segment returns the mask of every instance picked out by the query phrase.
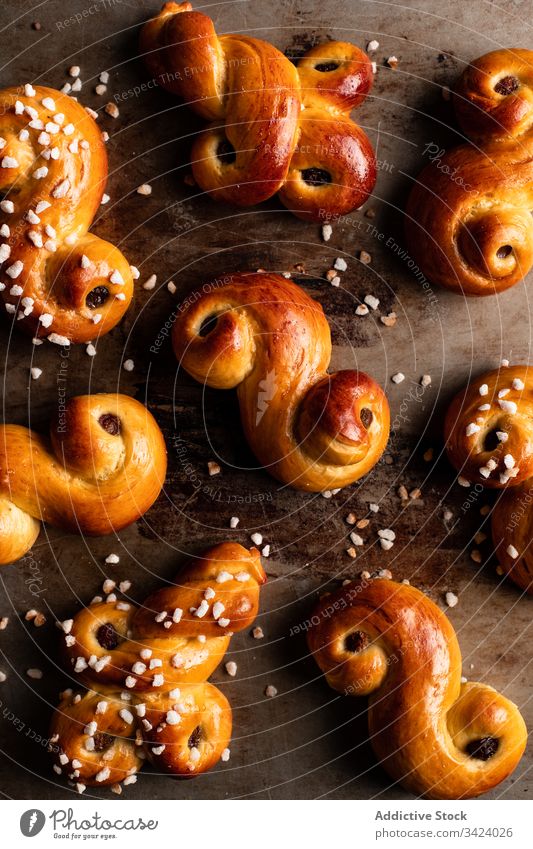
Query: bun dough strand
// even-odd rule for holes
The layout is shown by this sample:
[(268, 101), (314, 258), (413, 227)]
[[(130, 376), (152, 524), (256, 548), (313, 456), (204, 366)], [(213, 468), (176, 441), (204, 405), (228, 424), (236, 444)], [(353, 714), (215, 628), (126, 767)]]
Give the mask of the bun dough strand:
[(259, 589), (266, 579), (257, 549), (247, 550), (235, 543), (222, 543), (189, 564), (176, 581), (151, 595), (139, 609), (123, 602), (94, 603), (63, 624), (65, 661), (72, 675), (88, 689), (84, 694), (68, 692), (54, 714), (50, 733), (58, 769), (83, 786), (115, 784), (135, 774), (147, 757), (158, 770), (174, 775), (189, 777), (207, 771), (223, 757), (231, 738), (232, 710), (225, 696), (206, 680), (226, 654), (232, 634), (251, 627), (259, 607)]
[(107, 176), (107, 156), (99, 127), (87, 111), (72, 98), (53, 89), (26, 85), (23, 89), (11, 88), (0, 91), (0, 191), (6, 195), (0, 206), (0, 295), (6, 312), (16, 325), (36, 337), (46, 337), (60, 345), (87, 342), (111, 330), (120, 320), (130, 304), (133, 293), (133, 279), (129, 263), (116, 247), (88, 232), (102, 200)]
[(367, 199), (376, 181), (376, 165), (372, 147), (363, 130), (350, 119), (350, 112), (364, 100), (373, 82), (372, 66), (366, 54), (350, 43), (330, 42), (313, 48), (295, 65), (270, 43), (242, 35), (217, 35), (210, 17), (192, 10), (191, 3), (169, 3), (141, 30), (141, 53), (151, 73), (162, 87), (183, 98), (188, 105), (210, 124), (194, 141), (191, 155), (194, 178), (199, 186), (216, 200), (247, 206), (257, 204), (278, 193), (283, 204), (299, 217), (318, 220), (336, 217), (361, 206)]
[(135, 399), (119, 394), (96, 394), (70, 399), (51, 425), (50, 439), (18, 425), (0, 425), (0, 564), (9, 563), (23, 556), (37, 538), (41, 521), (78, 533), (90, 535), (108, 534), (127, 526), (145, 513), (156, 499), (164, 483), (166, 471), (166, 449), (162, 433), (149, 411)]
[(406, 210), (406, 233), (409, 252), (429, 280), (465, 295), (482, 296), (501, 292), (523, 279), (533, 265), (533, 147), (533, 50), (514, 49), (494, 51), (483, 56), (467, 67), (456, 88), (454, 103), (458, 119), (464, 134), (473, 142), (444, 152), (430, 153), (434, 160), (420, 174), (411, 193)]
[(331, 353), (330, 329), (321, 307), (292, 282), (276, 274), (264, 273), (243, 273), (225, 276), (222, 284), (205, 284), (201, 291), (189, 295), (173, 327), (173, 347), (180, 364), (198, 381), (219, 389), (236, 389), (246, 438), (259, 461), (278, 480), (297, 489), (320, 491), (349, 485), (371, 470), (383, 453), (389, 434), (389, 407), (383, 391), (373, 379), (364, 373), (348, 370), (327, 374)]
[(427, 596), (410, 586), (382, 579), (358, 585), (354, 583), (322, 598), (314, 612), (308, 638), (309, 647), (330, 686), (345, 695), (368, 696), (369, 737), (376, 756), (392, 778), (414, 793), (437, 799), (470, 798), (487, 792), (509, 776), (518, 764), (526, 745), (527, 731), (519, 710), (513, 703), (489, 686), (474, 682), (461, 683), (461, 655), (454, 629), (445, 615)]

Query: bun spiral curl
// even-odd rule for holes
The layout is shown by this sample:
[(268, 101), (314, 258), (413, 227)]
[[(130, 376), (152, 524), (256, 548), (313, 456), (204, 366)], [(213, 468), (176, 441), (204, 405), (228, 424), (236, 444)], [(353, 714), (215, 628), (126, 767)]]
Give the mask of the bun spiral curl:
[(26, 85), (23, 89), (11, 88), (0, 91), (0, 191), (6, 196), (0, 204), (0, 293), (7, 314), (15, 320), (15, 324), (38, 338), (44, 336), (59, 345), (86, 342), (111, 330), (120, 320), (130, 304), (133, 293), (132, 273), (127, 260), (116, 247), (88, 232), (103, 197), (107, 175), (107, 157), (103, 140), (96, 123), (84, 108), (72, 98), (53, 89)]
[(309, 647), (330, 686), (340, 693), (369, 697), (368, 720), (370, 741), (377, 757), (389, 774), (413, 793), (436, 799), (470, 798), (487, 792), (502, 781), (515, 769), (525, 749), (527, 730), (518, 708), (491, 687), (480, 683), (461, 683), (461, 654), (454, 630), (448, 619), (430, 599), (413, 587), (379, 579), (360, 585), (349, 585), (321, 599), (311, 621), (319, 621), (308, 633)]
[(379, 459), (386, 445), (389, 433), (389, 407), (383, 391), (372, 378), (361, 372), (345, 370), (330, 375), (326, 373), (331, 357), (330, 329), (321, 307), (292, 282), (276, 274), (264, 273), (240, 273), (223, 278), (222, 283), (205, 284), (201, 291), (190, 294), (173, 327), (173, 347), (179, 362), (191, 376), (200, 382), (219, 389), (236, 388), (245, 435), (257, 459), (278, 480), (295, 488), (310, 491), (322, 491), (351, 484), (370, 471)]
[(376, 181), (376, 162), (370, 142), (363, 131), (349, 117), (351, 110), (364, 100), (373, 82), (372, 66), (366, 54), (350, 43), (332, 42), (314, 47), (295, 65), (268, 42), (241, 35), (217, 36), (211, 18), (192, 10), (191, 3), (168, 3), (142, 30), (140, 47), (148, 68), (162, 87), (183, 98), (190, 107), (211, 124), (195, 140), (192, 150), (193, 175), (198, 185), (215, 199), (243, 206), (258, 204), (278, 193), (283, 204), (299, 217), (317, 220), (345, 214), (364, 204)]
[(206, 771), (227, 755), (232, 725), (232, 711), (227, 699), (215, 686), (205, 682), (226, 653), (232, 634), (250, 627), (258, 612), (260, 586), (267, 580), (256, 548), (248, 551), (236, 543), (222, 543), (191, 563), (174, 583), (152, 594), (139, 609), (125, 602), (95, 603), (63, 623), (67, 668), (88, 688), (84, 695), (68, 692), (53, 716), (50, 741), (55, 745), (58, 771), (63, 771), (83, 789), (88, 785), (110, 785), (124, 780), (128, 783), (147, 757), (160, 771), (179, 776), (193, 776)]
[(456, 112), (464, 134), (475, 143), (463, 145), (445, 153), (430, 153), (433, 159), (418, 178), (409, 198), (406, 215), (406, 233), (409, 252), (429, 280), (466, 295), (483, 296), (501, 292), (524, 278), (533, 264), (533, 224), (531, 213), (533, 206), (533, 50), (514, 49), (494, 51), (479, 58), (468, 67), (459, 81), (454, 97)]
[(144, 514), (157, 498), (164, 483), (167, 460), (163, 436), (154, 418), (142, 404), (130, 397), (118, 394), (97, 394), (75, 397), (68, 401), (52, 423), (49, 439), (19, 425), (0, 425), (0, 564), (9, 563), (22, 557), (33, 544), (39, 532), (40, 520), (76, 533), (91, 535), (109, 534), (128, 525)]
[(453, 399), (446, 416), (444, 430), (447, 451), (450, 461), (462, 476), (472, 483), (480, 483), (489, 488), (515, 487), (533, 476), (533, 370), (526, 365), (500, 368), (482, 375), (473, 381)]

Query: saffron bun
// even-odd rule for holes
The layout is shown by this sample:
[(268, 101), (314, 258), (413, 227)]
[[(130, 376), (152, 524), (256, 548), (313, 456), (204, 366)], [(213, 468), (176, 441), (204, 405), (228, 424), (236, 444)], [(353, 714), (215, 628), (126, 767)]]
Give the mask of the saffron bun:
[(221, 759), (227, 759), (232, 727), (232, 709), (224, 694), (207, 680), (227, 651), (232, 634), (250, 627), (258, 612), (260, 587), (267, 581), (257, 550), (226, 541), (192, 561), (175, 581), (149, 595), (142, 606), (111, 600), (92, 604), (62, 624), (65, 666), (85, 690), (66, 692), (53, 717), (50, 734), (56, 770), (78, 784), (81, 793), (87, 787), (130, 783), (147, 759), (159, 770), (177, 777), (195, 777), (213, 767)]
[(416, 179), (406, 207), (406, 235), (409, 253), (428, 280), (467, 296), (486, 296), (504, 291), (526, 277), (533, 263), (533, 86), (533, 51), (514, 48), (491, 51), (467, 66), (456, 87), (453, 100), (459, 124), (469, 143), (453, 148), (442, 156), (438, 154)]
[(378, 760), (394, 781), (398, 781), (414, 794), (434, 799), (464, 799), (478, 796), (493, 789), (511, 774), (521, 759), (527, 740), (527, 729), (517, 706), (488, 685), (474, 682), (461, 683), (461, 653), (454, 629), (445, 614), (425, 595), (413, 587), (384, 579), (377, 579), (346, 586), (320, 600), (311, 619), (313, 624), (308, 633), (309, 648), (331, 688), (345, 695), (368, 697), (368, 725), (370, 742)]
[(36, 337), (46, 338), (60, 345), (87, 342), (110, 331), (121, 319), (131, 303), (133, 292), (133, 279), (130, 265), (117, 247), (89, 232), (103, 197), (108, 171), (107, 156), (102, 135), (95, 121), (84, 107), (73, 98), (51, 88), (27, 86), (0, 90), (0, 192), (4, 197), (0, 204), (0, 298), (6, 314), (17, 327)]
[(296, 66), (270, 43), (241, 34), (216, 35), (213, 20), (187, 3), (166, 2), (158, 15), (146, 23), (141, 32), (140, 50), (150, 72), (162, 87), (182, 98), (207, 124), (205, 130), (196, 136), (191, 153), (193, 175), (197, 184), (215, 200), (229, 202), (245, 207), (263, 202), (278, 193), (283, 204), (301, 219), (320, 220), (343, 215), (364, 204), (376, 182), (376, 161), (370, 142), (361, 128), (350, 117), (350, 112), (364, 100), (373, 82), (372, 65), (367, 55), (353, 44), (333, 41), (318, 45), (306, 53)]
[(448, 409), (445, 420), (444, 433), (448, 457), (459, 473), (471, 483), (481, 483), (485, 487), (498, 489), (517, 486), (533, 476), (533, 369), (525, 364), (511, 367), (503, 367), (484, 374), (476, 378), (454, 398)]
[(295, 488), (315, 492), (346, 486), (358, 480), (376, 465), (388, 441), (390, 419), (389, 406), (382, 388), (367, 374), (351, 369), (328, 374), (332, 350), (330, 329), (321, 307), (294, 283), (280, 275), (269, 273), (240, 273), (224, 276), (225, 285), (205, 285), (186, 299), (173, 326), (173, 348), (180, 364), (196, 381), (218, 389), (236, 389), (245, 436), (259, 462), (278, 480)]
[(166, 447), (162, 433), (152, 415), (141, 403), (130, 397), (118, 394), (95, 394), (71, 398), (52, 422), (48, 438), (25, 427), (7, 424), (0, 426), (0, 564), (10, 563), (21, 558), (35, 542), (42, 521), (78, 534), (105, 535), (122, 529), (143, 515), (154, 503), (164, 484), (167, 465)]

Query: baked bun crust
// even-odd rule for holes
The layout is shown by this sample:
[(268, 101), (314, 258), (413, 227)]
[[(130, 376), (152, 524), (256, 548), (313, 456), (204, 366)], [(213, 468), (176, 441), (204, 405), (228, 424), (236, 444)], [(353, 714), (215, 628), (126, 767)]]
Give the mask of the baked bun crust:
[(41, 521), (84, 535), (103, 535), (117, 531), (133, 522), (145, 513), (157, 498), (164, 484), (167, 465), (166, 449), (163, 436), (153, 416), (142, 404), (130, 397), (118, 394), (94, 394), (70, 399), (52, 423), (49, 438), (17, 425), (0, 425), (0, 564), (9, 563), (23, 556), (37, 538)]
[(174, 582), (149, 596), (141, 607), (111, 600), (91, 605), (63, 624), (65, 664), (76, 680), (87, 688), (86, 692), (67, 692), (52, 718), (51, 737), (57, 770), (83, 786), (111, 785), (131, 778), (148, 758), (158, 770), (180, 777), (193, 777), (211, 768), (222, 758), (231, 738), (232, 710), (225, 696), (206, 679), (222, 660), (234, 633), (250, 627), (258, 612), (260, 587), (267, 581), (257, 550), (226, 542), (215, 547), (190, 563)]
[(7, 314), (17, 326), (36, 337), (46, 337), (60, 345), (87, 342), (110, 331), (120, 320), (130, 305), (133, 294), (133, 280), (130, 265), (117, 247), (88, 232), (103, 198), (107, 176), (107, 156), (101, 133), (95, 121), (81, 104), (65, 94), (50, 88), (26, 86), (24, 95), (19, 87), (0, 90), (0, 193), (6, 195), (0, 206), (0, 296)]
[(359, 585), (353, 583), (323, 597), (310, 620), (315, 624), (308, 633), (308, 644), (329, 685), (336, 691), (349, 695), (368, 696), (369, 737), (376, 756), (391, 777), (416, 794), (435, 799), (465, 799), (486, 793), (510, 775), (522, 756), (527, 740), (527, 729), (518, 708), (493, 688), (481, 683), (461, 683), (461, 655), (454, 629), (445, 614), (425, 595), (413, 587), (378, 578)]
[(309, 50), (296, 66), (270, 43), (238, 34), (217, 36), (212, 20), (201, 12), (193, 11), (190, 3), (168, 3), (142, 28), (140, 48), (149, 70), (161, 86), (181, 98), (210, 125), (194, 141), (191, 155), (193, 174), (198, 185), (215, 199), (246, 207), (266, 200), (278, 193), (283, 204), (300, 218), (319, 220), (343, 215), (365, 203), (376, 181), (376, 162), (370, 142), (361, 128), (350, 119), (350, 112), (364, 100), (373, 82), (372, 66), (366, 54), (349, 42), (329, 42)]
[(388, 440), (390, 416), (388, 403), (380, 386), (366, 373), (348, 370), (327, 374), (331, 356), (331, 338), (329, 326), (321, 307), (295, 284), (279, 275), (268, 273), (241, 273), (227, 276), (225, 284), (206, 284), (197, 292), (192, 293), (180, 310), (173, 329), (173, 347), (181, 366), (198, 381), (214, 388), (236, 389), (246, 438), (260, 463), (278, 480), (295, 488), (310, 491), (321, 491), (349, 485), (368, 473), (379, 460)]
[(434, 154), (432, 163), (418, 176), (408, 202), (406, 213), (406, 233), (409, 253), (429, 280), (466, 296), (483, 296), (498, 293), (514, 285), (527, 275), (533, 263), (533, 99), (533, 50), (514, 49), (494, 51), (479, 58), (468, 67), (460, 79), (453, 98), (458, 120), (465, 135), (472, 143)]

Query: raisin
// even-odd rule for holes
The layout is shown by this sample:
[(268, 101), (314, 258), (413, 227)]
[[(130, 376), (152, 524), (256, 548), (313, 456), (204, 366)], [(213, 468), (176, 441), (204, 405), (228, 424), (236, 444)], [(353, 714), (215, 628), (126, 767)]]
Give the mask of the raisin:
[(329, 62), (321, 63), (315, 66), (315, 70), (322, 72), (329, 72), (335, 70), (339, 67), (337, 63), (331, 61)]
[(510, 255), (512, 251), (512, 246), (510, 245), (503, 245), (498, 249), (496, 254), (499, 259), (503, 259)]
[(331, 174), (323, 169), (315, 168), (310, 168), (302, 171), (302, 178), (308, 185), (317, 186), (327, 184), (332, 182)]
[(217, 157), (225, 162), (225, 164), (230, 164), (236, 161), (236, 154), (235, 150), (233, 146), (228, 140), (224, 139), (219, 142), (216, 153)]
[(212, 315), (207, 317), (203, 320), (199, 331), (199, 335), (204, 338), (210, 334), (215, 327), (217, 323), (218, 319), (218, 315)]
[(500, 441), (497, 435), (497, 429), (492, 429), (486, 433), (483, 444), (483, 450), (487, 452), (492, 452), (496, 450), (500, 444)]
[(346, 651), (354, 653), (358, 653), (367, 648), (370, 642), (369, 636), (364, 632), (358, 630), (347, 635), (344, 640), (344, 646)]
[(497, 82), (494, 89), (498, 94), (504, 95), (508, 95), (512, 93), (518, 89), (520, 84), (518, 79), (515, 77), (511, 75), (504, 77)]
[(119, 636), (112, 623), (106, 623), (98, 628), (96, 636), (98, 643), (104, 648), (108, 650), (112, 650), (116, 648), (119, 643)]
[(97, 752), (101, 752), (109, 748), (113, 744), (114, 738), (110, 735), (103, 732), (98, 732), (93, 736), (94, 742), (94, 750)]
[(488, 760), (495, 755), (499, 747), (499, 740), (492, 737), (486, 737), (471, 741), (467, 745), (466, 750), (469, 756), (484, 761)]
[(373, 420), (373, 415), (372, 411), (367, 408), (363, 408), (360, 413), (360, 418), (363, 425), (366, 429), (370, 426)]
[(98, 286), (89, 292), (86, 298), (86, 304), (90, 309), (94, 309), (104, 304), (108, 300), (109, 296), (109, 290), (104, 286)]
[(189, 737), (188, 742), (188, 746), (190, 749), (197, 748), (199, 743), (202, 738), (202, 730), (201, 726), (197, 726), (193, 731)]
[(113, 435), (118, 435), (120, 432), (120, 420), (117, 416), (113, 414), (107, 413), (108, 414), (103, 414), (99, 417), (98, 421), (100, 425), (108, 434)]

